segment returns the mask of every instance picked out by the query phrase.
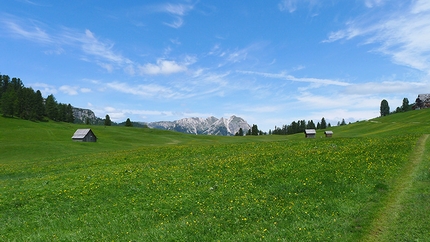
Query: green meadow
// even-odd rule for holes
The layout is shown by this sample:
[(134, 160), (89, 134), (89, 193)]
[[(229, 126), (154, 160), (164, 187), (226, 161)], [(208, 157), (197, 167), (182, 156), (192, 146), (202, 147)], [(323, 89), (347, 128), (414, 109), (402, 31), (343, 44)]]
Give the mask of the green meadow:
[[(192, 135), (160, 130), (124, 127), (89, 126), (52, 122), (34, 122), (0, 117), (0, 241), (317, 241), (430, 241), (430, 138), (430, 109), (395, 114), (333, 128), (333, 138), (324, 138), (324, 130), (317, 130), (317, 138), (305, 139), (303, 134), (284, 136), (225, 137)], [(71, 137), (76, 129), (90, 127), (98, 137), (97, 143), (72, 142)]]

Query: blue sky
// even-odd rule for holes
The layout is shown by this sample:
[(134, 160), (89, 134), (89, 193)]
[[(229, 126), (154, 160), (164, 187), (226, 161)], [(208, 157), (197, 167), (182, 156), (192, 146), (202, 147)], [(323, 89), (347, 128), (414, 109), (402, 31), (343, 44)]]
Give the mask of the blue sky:
[(405, 96), (412, 104), (419, 93), (430, 93), (430, 0), (339, 0), (197, 1), (120, 1), (98, 0), (87, 1), (9, 0), (0, 2), (0, 73), (21, 78), (25, 85), (41, 91), (44, 96), (54, 94), (58, 102), (92, 110), (103, 119), (107, 113), (113, 121), (121, 122), (128, 118), (134, 121), (164, 121), (190, 117), (227, 117), (234, 115), (242, 117), (251, 124), (256, 124), (264, 131), (302, 119), (320, 121), (322, 117), (334, 125), (343, 118), (348, 122), (378, 117), (381, 100), (386, 98), (392, 110), (401, 105)]

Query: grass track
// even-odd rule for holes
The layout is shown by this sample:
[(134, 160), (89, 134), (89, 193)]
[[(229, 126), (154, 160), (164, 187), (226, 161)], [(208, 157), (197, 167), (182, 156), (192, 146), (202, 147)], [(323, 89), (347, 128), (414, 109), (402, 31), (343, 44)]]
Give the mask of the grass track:
[[(392, 235), (395, 230), (394, 228), (397, 220), (398, 220), (402, 210), (402, 204), (406, 198), (407, 194), (412, 188), (414, 178), (420, 170), (420, 165), (424, 160), (425, 149), (429, 134), (425, 134), (419, 139), (415, 148), (411, 156), (410, 161), (406, 165), (397, 180), (389, 196), (386, 198), (385, 205), (375, 219), (372, 226), (371, 232), (362, 240), (371, 242), (376, 241), (393, 241), (393, 237)], [(416, 238), (413, 239), (417, 242)]]

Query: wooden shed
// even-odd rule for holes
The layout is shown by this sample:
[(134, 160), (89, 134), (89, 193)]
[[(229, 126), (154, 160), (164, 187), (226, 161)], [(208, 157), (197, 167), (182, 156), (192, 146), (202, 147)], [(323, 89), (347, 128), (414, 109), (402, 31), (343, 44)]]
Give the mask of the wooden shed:
[(332, 137), (333, 135), (333, 131), (326, 131), (324, 132), (325, 136), (326, 137)]
[(314, 129), (305, 129), (304, 134), (305, 132), (305, 137), (308, 138), (315, 138), (316, 136), (316, 130)]
[(73, 136), (72, 135), (72, 139), (73, 141), (90, 142), (96, 142), (97, 140), (97, 138), (91, 129), (77, 129)]

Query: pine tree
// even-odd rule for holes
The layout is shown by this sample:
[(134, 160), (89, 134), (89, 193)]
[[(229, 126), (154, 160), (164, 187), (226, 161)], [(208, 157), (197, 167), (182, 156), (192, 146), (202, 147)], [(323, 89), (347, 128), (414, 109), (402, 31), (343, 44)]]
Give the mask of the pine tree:
[(326, 129), (327, 127), (327, 125), (324, 116), (321, 120), (321, 129)]
[(107, 126), (111, 126), (112, 123), (109, 115), (107, 115), (105, 116), (104, 125)]
[(73, 109), (71, 105), (69, 103), (66, 108), (66, 119), (65, 121), (69, 123), (74, 123), (74, 118), (75, 120), (73, 113)]
[(401, 109), (403, 112), (410, 111), (411, 107), (409, 106), (409, 102), (408, 98), (404, 98), (403, 101)]
[(125, 126), (128, 127), (132, 127), (133, 125), (131, 122), (129, 118), (128, 117), (125, 123)]
[(251, 135), (255, 135), (255, 136), (259, 135), (259, 133), (258, 126), (254, 124), (253, 125), (251, 129)]
[(48, 96), (45, 101), (45, 108), (46, 116), (51, 119), (56, 121), (58, 117), (58, 109), (57, 105), (58, 105), (54, 96), (52, 94)]
[(344, 119), (341, 120), (343, 121), (339, 124), (342, 126), (347, 124), (346, 123)]
[(380, 108), (380, 112), (381, 116), (384, 116), (389, 115), (390, 111), (389, 105), (387, 100), (383, 99), (381, 102)]

